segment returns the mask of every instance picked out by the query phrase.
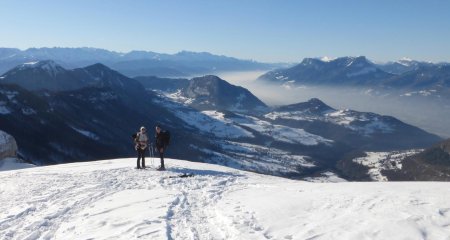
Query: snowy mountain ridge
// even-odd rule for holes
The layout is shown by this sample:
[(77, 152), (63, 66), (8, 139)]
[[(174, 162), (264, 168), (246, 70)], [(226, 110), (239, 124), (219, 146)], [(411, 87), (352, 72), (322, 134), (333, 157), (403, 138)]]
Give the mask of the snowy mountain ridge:
[(39, 71), (44, 72), (53, 77), (56, 77), (57, 74), (62, 73), (66, 71), (62, 66), (51, 60), (43, 60), (41, 61), (35, 61), (24, 63), (20, 65), (8, 72), (8, 74), (4, 74), (1, 78), (7, 78), (9, 73), (10, 74), (16, 74), (18, 70), (19, 71), (30, 69), (36, 72)]
[(282, 66), (283, 64), (262, 63), (251, 60), (238, 59), (221, 55), (216, 55), (206, 52), (197, 52), (183, 51), (173, 54), (158, 53), (149, 51), (131, 51), (126, 53), (118, 52), (95, 48), (60, 48), (56, 47), (52, 48), (30, 48), (25, 50), (2, 48), (0, 46), (0, 75), (12, 68), (20, 64), (37, 61), (51, 59), (66, 68), (80, 68), (100, 62), (128, 76), (148, 76), (152, 75), (161, 76), (192, 76), (202, 74), (211, 74), (216, 72), (231, 71), (256, 70), (267, 70)]
[[(423, 239), (425, 234), (428, 239), (449, 239), (450, 204), (447, 200), (450, 196), (450, 183), (429, 182), (379, 183), (314, 183), (298, 181), (246, 172), (215, 165), (167, 159), (168, 171), (138, 170), (133, 168), (136, 159), (115, 159), (101, 161), (65, 164), (11, 171), (0, 172), (0, 238), (5, 240), (20, 239), (225, 239), (347, 239), (352, 240)], [(192, 177), (178, 177), (190, 172)]]
[(38, 61), (28, 62), (18, 66), (20, 67), (18, 68), (40, 68), (45, 69), (49, 71), (54, 71), (58, 69), (56, 68), (62, 68), (61, 66), (52, 60), (41, 60), (43, 61)]
[[(318, 104), (311, 108), (300, 109), (291, 111), (286, 111), (290, 106), (283, 107), (277, 111), (277, 109), (265, 115), (265, 117), (274, 120), (280, 119), (283, 120), (310, 121), (308, 122), (319, 121), (327, 122), (346, 127), (347, 128), (360, 133), (366, 136), (379, 132), (384, 133), (389, 133), (393, 131), (392, 125), (386, 117), (371, 113), (367, 113), (359, 112), (347, 109), (334, 109), (327, 106), (324, 103), (317, 99), (312, 99), (307, 103)], [(320, 111), (314, 111), (319, 109), (323, 109)]]
[(382, 71), (377, 65), (370, 61), (364, 56), (360, 56), (356, 57), (342, 57), (327, 61), (315, 58), (305, 58), (298, 64), (292, 67), (283, 69), (278, 69), (265, 73), (257, 79), (262, 82), (280, 84), (285, 84), (289, 83), (295, 85), (307, 84), (318, 85), (328, 85), (371, 84), (376, 83), (379, 79), (384, 79), (394, 76), (392, 74)]
[(135, 87), (138, 83), (133, 79), (128, 80), (128, 78), (119, 73), (112, 70), (100, 63), (95, 64), (82, 68), (67, 70), (51, 60), (47, 60), (43, 61), (39, 61), (22, 64), (12, 69), (0, 77), (0, 83), (11, 84), (15, 84), (31, 91), (40, 91), (44, 90), (55, 91), (62, 91), (77, 90), (91, 86), (106, 86), (124, 89), (126, 88)]
[(249, 91), (242, 87), (233, 85), (222, 79), (213, 75), (205, 75), (207, 76), (192, 78), (187, 86), (181, 90), (180, 94), (187, 98), (190, 106), (200, 110), (227, 110), (235, 112), (252, 112), (256, 113), (265, 111), (269, 108), (265, 104)]

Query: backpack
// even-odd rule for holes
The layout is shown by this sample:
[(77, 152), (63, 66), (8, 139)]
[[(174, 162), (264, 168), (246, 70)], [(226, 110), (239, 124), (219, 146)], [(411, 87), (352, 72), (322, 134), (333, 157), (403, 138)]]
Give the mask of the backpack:
[(170, 142), (170, 132), (166, 130), (164, 130), (163, 132), (162, 130), (163, 142), (165, 146), (168, 146)]

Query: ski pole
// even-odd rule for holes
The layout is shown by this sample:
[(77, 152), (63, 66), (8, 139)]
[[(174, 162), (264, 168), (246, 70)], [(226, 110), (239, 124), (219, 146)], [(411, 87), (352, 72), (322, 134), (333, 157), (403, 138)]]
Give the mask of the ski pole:
[(154, 166), (154, 156), (153, 147), (153, 143), (150, 143), (150, 148), (151, 148), (150, 152), (150, 156), (152, 165), (153, 168)]

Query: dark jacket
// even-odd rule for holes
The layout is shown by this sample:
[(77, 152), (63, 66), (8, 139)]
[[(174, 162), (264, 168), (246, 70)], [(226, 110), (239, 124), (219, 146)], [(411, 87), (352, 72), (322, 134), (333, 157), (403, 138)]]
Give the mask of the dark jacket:
[(155, 139), (156, 147), (159, 149), (164, 149), (166, 148), (165, 135), (164, 137), (165, 132), (162, 130), (161, 129), (160, 133), (156, 133), (155, 135)]

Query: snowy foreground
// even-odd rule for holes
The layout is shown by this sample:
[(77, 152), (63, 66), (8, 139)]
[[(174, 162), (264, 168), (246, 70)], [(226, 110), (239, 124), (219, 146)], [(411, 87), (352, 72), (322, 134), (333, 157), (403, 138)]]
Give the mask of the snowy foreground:
[[(167, 160), (169, 170), (165, 172), (133, 169), (136, 159), (119, 159), (93, 162), (78, 163), (0, 172), (0, 239), (220, 239), (432, 239), (450, 239), (450, 183), (424, 182), (316, 183), (290, 180), (240, 171), (220, 166), (176, 160)], [(170, 178), (184, 173), (194, 173), (195, 177), (181, 178)]]

